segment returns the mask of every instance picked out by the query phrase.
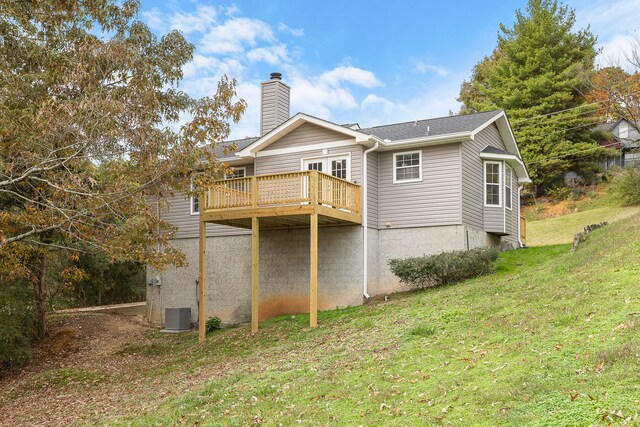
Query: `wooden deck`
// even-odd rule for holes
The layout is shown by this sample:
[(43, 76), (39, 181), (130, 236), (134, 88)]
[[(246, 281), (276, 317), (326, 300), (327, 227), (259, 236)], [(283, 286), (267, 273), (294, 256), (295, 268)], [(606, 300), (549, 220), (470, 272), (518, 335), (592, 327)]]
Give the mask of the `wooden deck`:
[(361, 186), (318, 171), (312, 170), (223, 180), (217, 181), (204, 191), (200, 199), (199, 258), (199, 341), (205, 340), (206, 305), (206, 223), (214, 223), (251, 229), (251, 290), (251, 303), (252, 307), (251, 324), (252, 333), (258, 332), (259, 304), (258, 296), (259, 278), (259, 233), (263, 230), (298, 228), (310, 228), (310, 256), (309, 299), (310, 327), (317, 327), (318, 227), (328, 226), (362, 224), (361, 205)]
[(256, 217), (261, 219), (260, 230), (311, 227), (310, 214), (318, 213), (319, 226), (327, 226), (357, 224), (361, 224), (361, 186), (318, 171), (302, 171), (268, 175), (262, 175), (217, 181), (204, 192), (204, 201), (201, 205), (200, 219), (203, 221), (245, 228), (252, 228), (252, 218)]

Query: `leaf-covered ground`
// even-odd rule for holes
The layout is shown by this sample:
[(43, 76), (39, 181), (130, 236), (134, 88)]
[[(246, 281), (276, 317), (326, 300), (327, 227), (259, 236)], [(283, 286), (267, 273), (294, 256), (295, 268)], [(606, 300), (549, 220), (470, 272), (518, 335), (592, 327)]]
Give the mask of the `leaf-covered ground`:
[[(56, 369), (33, 371), (0, 384), (0, 424), (219, 425), (440, 425), (581, 425), (634, 424), (640, 421), (640, 233), (640, 216), (635, 215), (592, 233), (574, 254), (569, 252), (569, 245), (535, 247), (501, 254), (497, 273), (444, 288), (393, 295), (388, 300), (357, 307), (319, 313), (319, 328), (308, 330), (308, 315), (285, 316), (262, 323), (258, 336), (250, 337), (248, 325), (211, 334), (204, 345), (198, 345), (196, 334), (164, 335), (152, 330), (94, 361), (92, 366), (59, 363)], [(68, 402), (46, 408), (47, 402)], [(37, 412), (29, 410), (29, 404), (42, 408)]]

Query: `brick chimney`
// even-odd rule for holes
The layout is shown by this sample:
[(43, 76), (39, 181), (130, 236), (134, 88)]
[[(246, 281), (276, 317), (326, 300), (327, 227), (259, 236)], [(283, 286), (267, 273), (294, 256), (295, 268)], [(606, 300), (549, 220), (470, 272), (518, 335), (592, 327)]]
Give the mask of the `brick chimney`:
[(270, 80), (266, 81), (261, 84), (261, 112), (260, 133), (262, 136), (290, 118), (290, 87), (282, 82), (282, 74), (274, 72), (270, 74)]

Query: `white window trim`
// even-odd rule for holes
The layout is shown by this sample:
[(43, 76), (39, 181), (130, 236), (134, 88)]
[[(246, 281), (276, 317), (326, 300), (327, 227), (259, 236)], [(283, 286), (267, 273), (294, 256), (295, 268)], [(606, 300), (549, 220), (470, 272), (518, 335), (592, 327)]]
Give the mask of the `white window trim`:
[(301, 158), (300, 168), (301, 172), (306, 170), (304, 166), (305, 161), (323, 161), (323, 172), (331, 176), (330, 165), (329, 161), (337, 159), (347, 159), (347, 167), (346, 180), (351, 182), (351, 152), (346, 152), (348, 153), (343, 153), (324, 155), (313, 156)]
[[(234, 171), (235, 172), (242, 170), (244, 174), (243, 177), (239, 177), (242, 178), (243, 178), (247, 177), (246, 168), (246, 166), (240, 166), (238, 167), (231, 167)], [(234, 179), (236, 178), (232, 178), (232, 175), (226, 174), (225, 175), (225, 179)]]
[[(513, 170), (510, 166), (505, 163), (505, 180), (504, 178), (505, 184), (505, 205), (506, 209), (512, 211), (513, 205)], [(507, 180), (506, 178), (508, 172), (511, 180), (511, 185), (509, 186), (511, 195), (510, 206), (507, 203), (506, 196)]]
[[(503, 198), (502, 193), (503, 171), (503, 162), (497, 161), (483, 161), (483, 201), (484, 207), (498, 208), (502, 207), (502, 200)], [(487, 204), (487, 195), (486, 188), (487, 190), (486, 173), (486, 164), (495, 164), (499, 165), (499, 180), (498, 184), (499, 194), (499, 204)]]
[[(423, 179), (422, 168), (423, 170), (422, 155), (422, 150), (416, 150), (412, 151), (398, 152), (393, 154), (393, 184), (400, 184), (414, 182), (421, 182)], [(419, 172), (419, 177), (411, 179), (397, 180), (397, 176), (396, 172), (397, 168), (396, 164), (396, 158), (398, 155), (415, 154), (419, 154), (419, 162), (418, 166)]]
[[(199, 210), (198, 212), (194, 211), (194, 201), (195, 197), (194, 196), (190, 196), (189, 207), (190, 205), (190, 215), (195, 216), (195, 215), (199, 215)], [(191, 180), (190, 183), (190, 191), (193, 191), (193, 180)]]

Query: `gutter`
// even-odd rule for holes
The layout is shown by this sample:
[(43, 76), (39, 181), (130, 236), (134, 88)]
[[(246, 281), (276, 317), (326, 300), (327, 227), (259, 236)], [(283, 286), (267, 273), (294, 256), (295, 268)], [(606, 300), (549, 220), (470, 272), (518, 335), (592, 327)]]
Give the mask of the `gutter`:
[(363, 294), (366, 299), (370, 298), (368, 291), (368, 198), (367, 185), (368, 153), (379, 149), (379, 142), (374, 139), (375, 143), (372, 148), (367, 149), (363, 153), (362, 181), (363, 203), (362, 213), (363, 221)]

